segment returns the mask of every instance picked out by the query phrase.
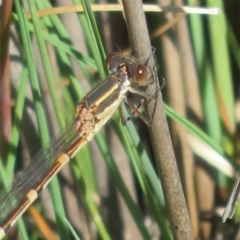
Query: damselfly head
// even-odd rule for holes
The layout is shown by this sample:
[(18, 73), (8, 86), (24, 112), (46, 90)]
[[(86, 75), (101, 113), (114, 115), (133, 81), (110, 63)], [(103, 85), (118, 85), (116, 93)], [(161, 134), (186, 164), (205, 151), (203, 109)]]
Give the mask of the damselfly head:
[(127, 71), (127, 73), (130, 79), (132, 79), (134, 83), (138, 84), (142, 83), (146, 81), (148, 76), (148, 72), (147, 67), (142, 64), (140, 64), (136, 62), (134, 62), (128, 59), (126, 59), (125, 63)]
[(106, 59), (106, 64), (108, 68), (111, 72), (115, 72), (119, 70), (119, 66), (120, 68), (123, 64), (124, 66), (124, 58), (120, 52), (113, 52), (109, 54)]
[(148, 76), (148, 71), (146, 67), (144, 65), (140, 64), (137, 67), (136, 72), (134, 77), (134, 81), (137, 85), (138, 84), (142, 83), (146, 81)]
[(106, 59), (106, 64), (109, 70), (114, 73), (118, 71), (119, 70), (125, 74), (127, 74), (130, 80), (131, 79), (136, 84), (140, 84), (145, 82), (147, 80), (148, 74), (147, 64), (149, 59), (144, 63), (146, 64), (140, 64), (137, 62), (132, 60), (132, 59), (124, 57), (123, 56), (120, 52), (111, 52)]

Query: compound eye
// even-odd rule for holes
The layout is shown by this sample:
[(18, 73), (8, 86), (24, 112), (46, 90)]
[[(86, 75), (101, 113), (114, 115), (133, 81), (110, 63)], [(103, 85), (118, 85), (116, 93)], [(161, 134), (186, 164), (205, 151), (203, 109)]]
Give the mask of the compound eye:
[(148, 75), (147, 72), (147, 68), (144, 66), (140, 64), (140, 65), (137, 66), (137, 69), (134, 80), (135, 80), (136, 83), (142, 83), (146, 81)]
[(111, 72), (116, 72), (119, 68), (122, 63), (123, 63), (123, 59), (122, 55), (118, 52), (113, 52), (107, 56), (106, 60), (106, 64), (108, 68)]

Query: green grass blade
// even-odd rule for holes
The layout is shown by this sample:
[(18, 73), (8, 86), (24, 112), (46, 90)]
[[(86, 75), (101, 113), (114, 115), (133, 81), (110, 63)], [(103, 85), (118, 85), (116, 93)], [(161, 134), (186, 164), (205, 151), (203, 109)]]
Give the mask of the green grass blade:
[(81, 240), (81, 238), (79, 238), (73, 227), (70, 222), (66, 219), (64, 219), (64, 220), (71, 232), (74, 238), (74, 239), (79, 240)]

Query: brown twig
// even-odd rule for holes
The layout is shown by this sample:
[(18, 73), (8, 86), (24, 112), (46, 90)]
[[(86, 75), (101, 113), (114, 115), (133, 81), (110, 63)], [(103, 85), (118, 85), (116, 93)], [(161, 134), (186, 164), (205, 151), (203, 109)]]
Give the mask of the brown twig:
[[(161, 93), (159, 93), (159, 97), (157, 103), (157, 110), (154, 117), (153, 126), (149, 129), (156, 162), (164, 192), (165, 197), (169, 212), (169, 215), (175, 239), (185, 239), (183, 240), (193, 239), (190, 220), (189, 217), (179, 175), (168, 126), (164, 110)], [(123, 0), (124, 10), (126, 18), (130, 41), (134, 56), (139, 59), (147, 59), (152, 53), (150, 41), (148, 32), (144, 13), (142, 7), (142, 2), (139, 0)], [(156, 86), (153, 85), (148, 87), (147, 91), (152, 94), (155, 92)], [(148, 111), (152, 112), (155, 103), (150, 102), (148, 105)], [(152, 66), (153, 68), (154, 61), (151, 62)]]
[(0, 150), (1, 156), (4, 160), (7, 154), (9, 141), (11, 133), (11, 95), (10, 91), (9, 68), (9, 32), (11, 16), (12, 6), (12, 1), (4, 0), (2, 6), (1, 20), (0, 31)]

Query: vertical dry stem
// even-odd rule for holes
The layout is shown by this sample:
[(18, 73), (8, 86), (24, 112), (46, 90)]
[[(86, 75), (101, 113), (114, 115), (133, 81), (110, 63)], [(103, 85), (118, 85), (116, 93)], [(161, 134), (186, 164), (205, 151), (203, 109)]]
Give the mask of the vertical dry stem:
[[(169, 212), (169, 215), (175, 239), (183, 240), (193, 239), (190, 221), (184, 197), (178, 170), (170, 136), (163, 105), (161, 92), (159, 96), (157, 104), (157, 110), (154, 119), (152, 128), (149, 129), (153, 148), (162, 185)], [(139, 0), (124, 0), (123, 2), (130, 41), (134, 57), (142, 59), (147, 59), (150, 55), (152, 51), (148, 32), (144, 13), (142, 7), (142, 2)], [(155, 93), (155, 86), (149, 86), (147, 90), (150, 93)], [(154, 105), (150, 102), (148, 105), (148, 111), (152, 112)], [(152, 65), (155, 63), (152, 61)]]

